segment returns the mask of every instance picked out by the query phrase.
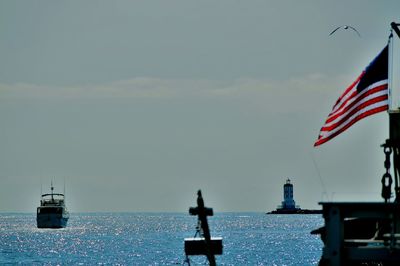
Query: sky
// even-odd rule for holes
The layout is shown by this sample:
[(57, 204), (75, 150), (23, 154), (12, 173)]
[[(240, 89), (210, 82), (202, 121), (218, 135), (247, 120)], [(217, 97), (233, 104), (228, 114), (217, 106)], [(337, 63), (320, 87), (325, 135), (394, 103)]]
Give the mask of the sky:
[[(92, 1), (0, 1), (0, 212), (35, 212), (41, 193), (49, 192), (50, 182), (54, 183), (56, 192), (62, 192), (65, 184), (67, 207), (72, 212), (187, 212), (190, 206), (195, 206), (197, 189), (202, 190), (206, 206), (214, 208), (214, 212), (249, 211), (266, 212), (274, 209), (282, 202), (284, 181), (289, 177), (294, 185), (294, 201), (303, 208), (319, 208), (318, 202), (334, 200), (381, 201), (380, 195), (384, 156), (380, 146), (388, 136), (388, 116), (384, 112), (364, 119), (339, 136), (317, 148), (312, 147), (322, 125), (336, 100), (387, 43), (391, 21), (400, 22), (398, 0), (377, 1), (367, 0), (341, 1), (204, 0)], [(336, 27), (345, 24), (357, 28), (362, 38), (350, 30), (340, 30), (329, 36)]]

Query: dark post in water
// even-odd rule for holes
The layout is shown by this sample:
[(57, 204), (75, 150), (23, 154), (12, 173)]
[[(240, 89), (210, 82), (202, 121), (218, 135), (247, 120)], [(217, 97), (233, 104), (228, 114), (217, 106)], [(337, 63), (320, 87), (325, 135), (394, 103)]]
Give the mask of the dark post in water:
[(222, 238), (212, 238), (210, 233), (207, 218), (207, 216), (213, 216), (213, 209), (205, 207), (204, 202), (201, 191), (200, 189), (197, 194), (197, 207), (189, 207), (189, 215), (197, 215), (199, 224), (197, 231), (202, 233), (200, 233), (201, 238), (185, 238), (185, 253), (187, 256), (192, 255), (206, 255), (210, 265), (212, 266), (216, 265), (215, 255), (222, 255)]

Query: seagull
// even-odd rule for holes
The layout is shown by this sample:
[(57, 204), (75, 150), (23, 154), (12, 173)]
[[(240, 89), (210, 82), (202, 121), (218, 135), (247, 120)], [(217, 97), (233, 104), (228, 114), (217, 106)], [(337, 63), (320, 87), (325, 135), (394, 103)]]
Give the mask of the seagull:
[(329, 35), (330, 36), (335, 33), (338, 29), (342, 28), (348, 30), (346, 29), (351, 29), (355, 32), (356, 32), (359, 37), (361, 37), (360, 33), (353, 27), (348, 25), (342, 25), (344, 26), (340, 26), (333, 30)]

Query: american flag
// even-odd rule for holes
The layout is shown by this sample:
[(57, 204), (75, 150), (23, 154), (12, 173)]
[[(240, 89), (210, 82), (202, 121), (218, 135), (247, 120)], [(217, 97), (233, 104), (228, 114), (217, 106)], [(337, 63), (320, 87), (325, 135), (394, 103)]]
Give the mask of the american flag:
[(314, 144), (314, 146), (318, 146), (328, 141), (341, 133), (358, 121), (366, 117), (383, 111), (388, 110), (388, 44), (381, 52), (369, 65), (353, 83), (345, 91), (339, 98), (335, 104), (325, 123), (321, 129), (317, 140)]

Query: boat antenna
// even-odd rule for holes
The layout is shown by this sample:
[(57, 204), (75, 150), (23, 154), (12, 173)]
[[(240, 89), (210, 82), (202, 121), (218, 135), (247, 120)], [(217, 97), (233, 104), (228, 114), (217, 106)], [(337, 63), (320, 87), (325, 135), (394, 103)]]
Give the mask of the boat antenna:
[(53, 192), (54, 192), (53, 181), (52, 179), (51, 181), (51, 195), (52, 201), (54, 201)]

